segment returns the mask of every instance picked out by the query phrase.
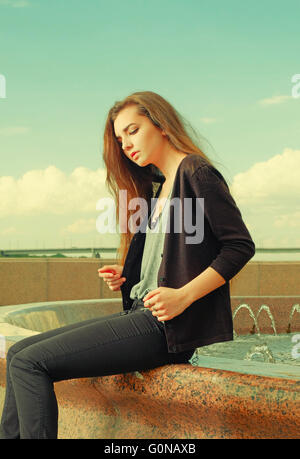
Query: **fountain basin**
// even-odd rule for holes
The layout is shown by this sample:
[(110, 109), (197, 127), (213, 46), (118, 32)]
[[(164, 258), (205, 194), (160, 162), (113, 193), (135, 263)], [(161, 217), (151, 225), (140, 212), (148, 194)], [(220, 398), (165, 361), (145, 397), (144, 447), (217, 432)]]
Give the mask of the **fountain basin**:
[[(60, 410), (59, 427), (59, 438), (284, 438), (300, 438), (300, 368), (296, 357), (294, 366), (290, 361), (275, 363), (256, 360), (245, 360), (237, 357), (233, 348), (241, 349), (240, 339), (248, 339), (243, 336), (223, 345), (233, 346), (230, 354), (217, 353), (213, 345), (202, 348), (191, 359), (193, 364), (179, 365), (169, 365), (145, 372), (59, 382), (55, 384)], [(4, 336), (3, 358), (9, 346), (26, 336), (93, 317), (110, 314), (121, 310), (121, 299), (39, 303), (0, 307), (0, 334)], [(0, 360), (0, 380), (2, 399), (5, 391), (5, 358)], [(249, 340), (249, 351), (256, 336), (250, 335)], [(235, 316), (235, 331), (239, 330), (237, 323), (240, 312)], [(295, 343), (291, 338), (297, 334), (295, 329), (290, 340), (291, 350)], [(286, 344), (288, 348), (289, 337), (287, 333)], [(262, 333), (256, 338), (264, 339)]]

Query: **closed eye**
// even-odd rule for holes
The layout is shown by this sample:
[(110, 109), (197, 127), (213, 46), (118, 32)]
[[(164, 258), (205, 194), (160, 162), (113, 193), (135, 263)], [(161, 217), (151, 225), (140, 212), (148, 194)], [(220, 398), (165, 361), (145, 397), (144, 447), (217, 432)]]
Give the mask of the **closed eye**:
[(134, 131), (130, 132), (130, 135), (135, 134), (138, 130), (138, 129), (137, 127)]
[[(130, 132), (129, 135), (134, 135), (136, 132), (137, 134), (138, 128), (136, 128), (136, 129)], [(122, 145), (122, 140), (119, 138), (117, 139), (120, 145)]]

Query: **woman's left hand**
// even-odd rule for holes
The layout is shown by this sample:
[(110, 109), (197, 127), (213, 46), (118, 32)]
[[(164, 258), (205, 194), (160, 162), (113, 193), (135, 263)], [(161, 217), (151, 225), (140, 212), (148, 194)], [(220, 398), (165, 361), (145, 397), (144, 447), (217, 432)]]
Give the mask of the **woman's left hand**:
[(159, 321), (166, 321), (171, 319), (182, 313), (190, 304), (187, 300), (186, 296), (181, 288), (177, 289), (165, 287), (159, 287), (156, 289), (151, 291), (143, 298), (144, 306), (152, 311), (153, 316), (156, 316)]

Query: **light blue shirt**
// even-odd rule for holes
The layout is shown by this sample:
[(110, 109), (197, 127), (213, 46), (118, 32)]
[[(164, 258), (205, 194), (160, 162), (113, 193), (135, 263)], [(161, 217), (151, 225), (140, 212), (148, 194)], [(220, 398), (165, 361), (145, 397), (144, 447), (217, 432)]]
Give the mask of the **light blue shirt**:
[(170, 205), (170, 201), (171, 191), (159, 216), (152, 225), (152, 228), (149, 228), (149, 222), (152, 221), (152, 216), (155, 210), (155, 207), (152, 213), (147, 226), (141, 269), (140, 280), (137, 284), (132, 287), (130, 294), (130, 299), (142, 299), (148, 292), (158, 288), (157, 278), (163, 252), (168, 213)]

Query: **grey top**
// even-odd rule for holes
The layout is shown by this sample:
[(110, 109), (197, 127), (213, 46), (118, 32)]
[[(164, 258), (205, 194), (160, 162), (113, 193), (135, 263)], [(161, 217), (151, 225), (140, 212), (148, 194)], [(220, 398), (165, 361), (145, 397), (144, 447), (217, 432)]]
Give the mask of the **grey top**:
[[(165, 229), (166, 229), (171, 192), (170, 193), (158, 218), (154, 222), (152, 218), (155, 208), (152, 213), (147, 226), (142, 262), (141, 267), (140, 281), (132, 287), (130, 294), (130, 299), (142, 299), (148, 292), (158, 288), (157, 277), (163, 253), (165, 234)], [(152, 222), (151, 228), (148, 227), (151, 220)]]

